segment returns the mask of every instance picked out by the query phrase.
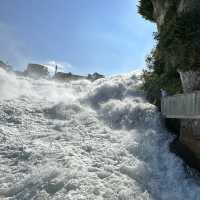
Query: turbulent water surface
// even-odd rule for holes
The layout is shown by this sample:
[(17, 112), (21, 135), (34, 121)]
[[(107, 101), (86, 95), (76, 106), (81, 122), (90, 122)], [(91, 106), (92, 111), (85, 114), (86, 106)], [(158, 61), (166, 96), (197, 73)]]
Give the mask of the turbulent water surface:
[(0, 71), (0, 199), (21, 200), (100, 200), (104, 199), (115, 200), (200, 200), (200, 189), (198, 181), (191, 177), (185, 172), (182, 161), (169, 151), (169, 143), (172, 139), (162, 126), (160, 122), (160, 117), (155, 107), (147, 102), (138, 87), (140, 83), (136, 76), (127, 75), (98, 80), (92, 83), (85, 80), (66, 83), (60, 83), (44, 80), (36, 80), (8, 75), (5, 71)]

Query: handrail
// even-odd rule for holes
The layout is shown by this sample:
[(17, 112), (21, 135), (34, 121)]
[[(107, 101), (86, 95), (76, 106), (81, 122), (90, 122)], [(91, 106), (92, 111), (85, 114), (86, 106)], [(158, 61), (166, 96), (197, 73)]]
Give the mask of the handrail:
[(196, 92), (181, 94), (179, 94), (172, 96), (163, 97), (161, 101), (161, 111), (164, 116), (168, 118), (172, 118), (195, 119), (200, 119), (200, 91), (194, 91)]

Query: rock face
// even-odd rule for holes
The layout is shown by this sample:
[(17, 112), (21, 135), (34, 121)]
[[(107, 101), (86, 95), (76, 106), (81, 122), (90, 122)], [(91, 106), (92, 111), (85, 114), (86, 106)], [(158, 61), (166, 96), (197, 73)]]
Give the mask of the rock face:
[[(175, 94), (176, 92), (180, 92), (180, 87), (182, 84), (182, 89), (184, 93), (190, 93), (197, 90), (200, 90), (200, 28), (200, 0), (141, 0), (140, 2), (139, 13), (143, 15), (145, 19), (147, 19), (156, 23), (158, 31), (154, 38), (157, 40), (157, 46), (154, 52), (152, 65), (153, 73), (149, 76), (150, 78), (148, 84), (153, 83), (152, 89), (158, 89), (155, 91), (159, 91), (159, 87), (165, 88), (167, 90), (173, 88), (175, 89), (170, 94)], [(200, 132), (200, 120), (193, 120), (185, 119), (181, 120), (180, 135), (179, 141), (185, 145), (194, 153), (196, 157), (200, 158), (200, 142), (199, 138)], [(159, 84), (161, 85), (157, 88), (155, 87)], [(176, 83), (178, 87), (175, 87)]]
[(29, 64), (27, 67), (26, 72), (25, 70), (25, 75), (29, 76), (33, 78), (47, 78), (49, 75), (48, 68), (42, 65), (38, 64)]
[[(200, 160), (200, 120), (198, 119), (183, 119), (185, 120), (181, 120), (180, 136), (179, 138), (180, 142), (184, 144), (193, 152), (196, 157), (196, 158)], [(191, 71), (185, 72), (181, 72), (179, 71), (180, 76), (184, 93), (190, 93), (197, 90), (200, 90), (200, 72), (195, 72)]]
[(185, 72), (181, 71), (178, 71), (180, 75), (183, 91), (184, 93), (188, 93), (198, 90), (200, 90), (200, 72), (189, 71)]
[[(168, 91), (168, 93), (173, 94), (181, 92), (181, 84), (178, 72), (176, 71), (179, 69), (184, 72), (187, 71), (199, 71), (200, 67), (200, 11), (199, 13), (200, 5), (200, 1), (194, 0), (140, 0), (141, 4), (139, 8), (139, 12), (147, 19), (156, 23), (158, 31), (154, 35), (157, 42), (156, 48), (152, 52), (147, 61), (147, 66), (150, 70), (146, 74), (145, 84), (147, 81), (147, 90), (159, 92), (160, 88), (164, 89)], [(155, 100), (159, 100), (157, 96), (154, 95)]]
[(196, 156), (197, 157), (200, 159), (200, 140), (199, 142), (200, 134), (199, 132), (200, 128), (200, 120), (194, 120), (184, 119), (186, 120), (181, 120), (180, 141), (181, 142), (187, 146)]
[(170, 7), (172, 4), (172, 3), (176, 2), (176, 8), (174, 11), (177, 13), (173, 13), (179, 15), (184, 12), (189, 12), (195, 9), (195, 5), (197, 4), (198, 0), (178, 0), (174, 1), (170, 0), (149, 0), (152, 2), (153, 10), (153, 18), (156, 23), (159, 31), (161, 27), (165, 22), (165, 17), (170, 8)]
[(164, 20), (168, 9), (169, 7), (169, 1), (163, 1), (165, 2), (158, 0), (150, 0), (152, 1), (153, 9), (153, 17), (157, 25), (158, 30), (160, 30), (160, 27), (164, 24)]
[(153, 13), (152, 13), (155, 24), (156, 23), (158, 31), (156, 38), (158, 40), (158, 44), (156, 48), (156, 54), (155, 59), (160, 62), (163, 67), (163, 73), (173, 72), (170, 74), (177, 73), (178, 68), (183, 71), (199, 71), (200, 65), (200, 61), (199, 56), (200, 50), (199, 45), (200, 36), (199, 32), (200, 28), (200, 15), (199, 11), (200, 7), (200, 1), (196, 0), (151, 0), (153, 8)]

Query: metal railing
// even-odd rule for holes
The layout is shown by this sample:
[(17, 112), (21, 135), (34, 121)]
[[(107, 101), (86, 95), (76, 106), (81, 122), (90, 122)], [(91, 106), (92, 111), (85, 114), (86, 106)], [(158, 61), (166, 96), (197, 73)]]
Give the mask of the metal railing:
[(163, 115), (167, 118), (171, 118), (190, 119), (200, 119), (200, 91), (197, 91), (197, 92), (182, 94), (175, 95), (173, 96), (163, 97), (161, 101), (161, 111)]

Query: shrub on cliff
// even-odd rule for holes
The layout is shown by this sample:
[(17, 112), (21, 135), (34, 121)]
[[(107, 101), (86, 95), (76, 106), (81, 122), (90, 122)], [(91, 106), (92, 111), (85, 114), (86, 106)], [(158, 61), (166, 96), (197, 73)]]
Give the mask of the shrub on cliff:
[(169, 95), (171, 95), (181, 91), (181, 83), (179, 79), (179, 75), (177, 71), (175, 70), (165, 70), (163, 66), (164, 66), (164, 60), (161, 58), (156, 58), (159, 57), (159, 52), (158, 54), (157, 49), (156, 49), (151, 52), (151, 53), (147, 58), (146, 60), (147, 68), (146, 70), (143, 70), (143, 76), (142, 74), (143, 82), (143, 88), (147, 93), (147, 97), (150, 102), (158, 106), (160, 106), (160, 99), (161, 95), (160, 94), (160, 90), (161, 88), (167, 91)]
[(153, 17), (153, 6), (150, 0), (141, 0), (139, 1), (138, 12), (147, 20), (153, 21), (154, 20)]

